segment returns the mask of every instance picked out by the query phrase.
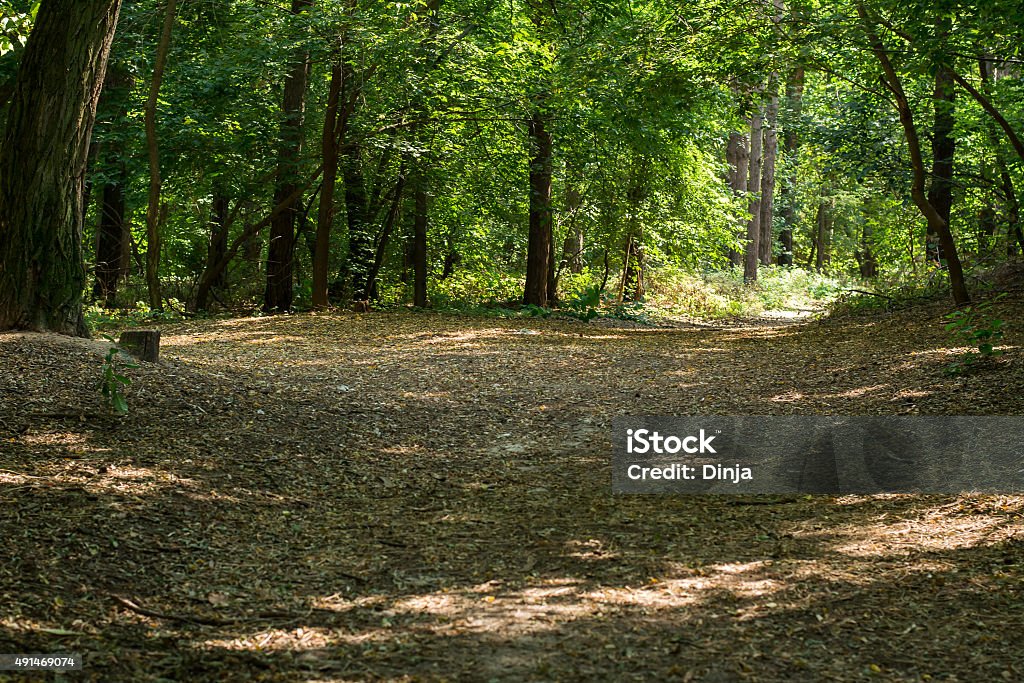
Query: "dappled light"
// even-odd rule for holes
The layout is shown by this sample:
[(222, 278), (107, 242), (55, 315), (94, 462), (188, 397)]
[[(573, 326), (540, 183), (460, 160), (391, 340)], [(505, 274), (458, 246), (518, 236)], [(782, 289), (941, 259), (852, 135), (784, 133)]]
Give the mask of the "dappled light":
[[(820, 341), (837, 339), (837, 324), (607, 331), (582, 322), (537, 320), (528, 336), (520, 323), (459, 319), (378, 314), (367, 324), (345, 315), (192, 322), (166, 326), (163, 364), (132, 369), (129, 415), (114, 419), (103, 414), (89, 385), (102, 358), (73, 344), (24, 336), (0, 342), (3, 358), (31, 358), (42, 375), (60, 373), (59, 385), (5, 384), (2, 401), (0, 472), (3, 532), (15, 547), (4, 570), (6, 611), (0, 634), (16, 650), (59, 647), (53, 637), (87, 652), (95, 669), (133, 678), (150, 671), (171, 678), (228, 665), (282, 680), (399, 678), (412, 669), (428, 677), (517, 679), (603, 677), (609, 670), (664, 679), (676, 665), (709, 676), (758, 671), (757, 680), (841, 678), (848, 670), (1001, 675), (1018, 637), (1000, 625), (1018, 619), (1011, 589), (1024, 564), (1021, 496), (612, 496), (609, 489), (610, 417), (616, 414), (862, 414), (1020, 411), (1020, 397), (976, 376), (952, 377), (930, 362), (927, 324), (913, 315), (842, 327), (843, 354), (824, 353)], [(927, 647), (934, 668), (897, 653), (919, 643), (922, 628), (947, 644), (969, 638), (979, 656), (951, 660)], [(1018, 382), (1016, 367), (1003, 373), (1003, 383)], [(743, 642), (742, 656), (724, 643)], [(32, 588), (44, 576), (50, 589)]]

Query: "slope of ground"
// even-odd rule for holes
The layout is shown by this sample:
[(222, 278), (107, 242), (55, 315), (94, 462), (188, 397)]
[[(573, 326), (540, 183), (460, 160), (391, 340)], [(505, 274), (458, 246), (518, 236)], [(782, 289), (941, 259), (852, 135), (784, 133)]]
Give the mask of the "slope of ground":
[(995, 368), (957, 378), (942, 373), (951, 353), (938, 306), (898, 314), (794, 325), (661, 329), (551, 321), (495, 321), (412, 314), (310, 315), (194, 322), (164, 327), (163, 363), (133, 369), (129, 416), (110, 417), (95, 391), (104, 345), (37, 335), (0, 334), (0, 539), (0, 652), (78, 652), (85, 655), (84, 681), (588, 680), (777, 681), (802, 680), (1021, 680), (1024, 643), (1024, 497), (808, 497), (795, 500), (613, 496), (610, 492), (610, 420), (620, 414), (1022, 414), (1024, 399), (1016, 304), (1004, 304), (1009, 352)]

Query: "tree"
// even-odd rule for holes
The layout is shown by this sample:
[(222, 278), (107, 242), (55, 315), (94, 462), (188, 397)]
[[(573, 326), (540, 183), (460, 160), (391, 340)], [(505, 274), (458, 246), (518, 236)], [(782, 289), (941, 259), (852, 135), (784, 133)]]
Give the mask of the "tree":
[[(127, 273), (131, 238), (126, 207), (126, 194), (128, 182), (126, 147), (123, 139), (119, 136), (96, 150), (98, 157), (105, 157), (108, 170), (101, 187), (98, 209), (99, 218), (96, 239), (95, 278), (93, 297), (109, 308), (115, 305), (118, 283)], [(99, 109), (109, 108), (112, 121), (122, 122), (127, 118), (128, 95), (134, 80), (123, 64), (109, 63)]]
[(750, 201), (749, 210), (750, 216), (747, 229), (747, 241), (744, 262), (744, 280), (749, 283), (756, 280), (758, 275), (761, 211), (761, 201), (759, 191), (761, 187), (763, 136), (763, 114), (759, 108), (751, 117), (750, 136), (750, 149), (747, 185), (749, 190), (754, 193)]
[(552, 138), (548, 129), (545, 115), (536, 110), (531, 116), (528, 127), (532, 150), (529, 171), (529, 238), (527, 256), (525, 303), (539, 306), (547, 306), (555, 293), (548, 291), (552, 241), (552, 205), (551, 201), (552, 179)]
[(146, 218), (147, 234), (146, 265), (146, 275), (150, 306), (154, 310), (162, 310), (163, 305), (160, 287), (159, 272), (161, 245), (161, 222), (167, 215), (161, 204), (161, 178), (159, 148), (156, 129), (156, 118), (158, 101), (175, 19), (177, 0), (167, 0), (162, 29), (157, 48), (154, 69), (144, 114), (146, 134), (147, 153), (149, 162), (150, 180)]
[(910, 195), (927, 222), (928, 229), (937, 235), (940, 249), (944, 252), (953, 298), (957, 304), (968, 304), (970, 299), (957, 249), (948, 222), (927, 196), (925, 190), (927, 173), (921, 151), (920, 137), (916, 127), (913, 111), (900, 78), (889, 56), (889, 52), (877, 34), (876, 21), (863, 4), (857, 4), (857, 10), (866, 31), (870, 46), (883, 71), (882, 82), (892, 95), (902, 126), (910, 157), (913, 176)]
[[(278, 151), (278, 167), (274, 193), (274, 206), (279, 205), (294, 194), (300, 182), (298, 166), (302, 149), (306, 91), (310, 70), (310, 57), (308, 47), (302, 45), (295, 50), (285, 82), (282, 106), (283, 116), (280, 129), (280, 145)], [(285, 312), (291, 310), (293, 302), (293, 257), (297, 211), (291, 203), (272, 220), (267, 257), (266, 285), (263, 308), (265, 312)], [(313, 4), (312, 0), (292, 0), (290, 13), (293, 17), (305, 13)]]
[(52, 331), (68, 335), (89, 336), (82, 314), (81, 299), (85, 283), (82, 244), (84, 174), (93, 123), (121, 4), (119, 0), (43, 0), (22, 58), (0, 148), (0, 329), (20, 328)]
[(780, 236), (779, 266), (793, 266), (793, 235), (797, 222), (795, 191), (797, 183), (797, 155), (800, 141), (797, 128), (802, 109), (802, 99), (804, 86), (805, 72), (803, 66), (798, 66), (792, 70), (786, 84), (786, 95), (787, 111), (792, 122), (784, 131), (784, 148), (788, 172), (780, 192), (783, 224)]

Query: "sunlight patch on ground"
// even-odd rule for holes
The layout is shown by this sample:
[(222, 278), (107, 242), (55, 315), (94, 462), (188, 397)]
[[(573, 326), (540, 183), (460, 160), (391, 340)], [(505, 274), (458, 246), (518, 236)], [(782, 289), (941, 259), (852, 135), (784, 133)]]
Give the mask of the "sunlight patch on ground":
[(798, 391), (790, 391), (785, 393), (773, 396), (770, 400), (773, 402), (800, 402), (805, 400), (809, 397), (807, 395)]
[(1013, 536), (1017, 529), (1007, 528), (1007, 520), (996, 516), (974, 515), (967, 519), (944, 518), (931, 521), (901, 520), (888, 525), (884, 523), (830, 530), (831, 548), (837, 552), (854, 557), (885, 557), (912, 552), (952, 550), (990, 544), (1004, 538)]
[(888, 384), (876, 384), (878, 385), (860, 387), (837, 393), (820, 395), (823, 398), (858, 398), (873, 393), (882, 392), (890, 388)]
[(65, 432), (58, 433), (25, 434), (17, 438), (19, 442), (31, 447), (55, 447), (71, 453), (79, 454), (87, 452), (92, 452), (100, 450), (89, 446), (89, 440), (85, 435)]
[(762, 313), (760, 317), (777, 320), (796, 320), (810, 318), (816, 311), (804, 309), (787, 309), (785, 310), (767, 310)]

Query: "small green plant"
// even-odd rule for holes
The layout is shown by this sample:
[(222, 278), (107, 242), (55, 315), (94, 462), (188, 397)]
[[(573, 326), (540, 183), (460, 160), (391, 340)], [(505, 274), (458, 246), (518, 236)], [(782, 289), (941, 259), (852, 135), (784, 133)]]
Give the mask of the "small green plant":
[(601, 290), (600, 285), (595, 284), (586, 288), (582, 293), (569, 299), (565, 305), (567, 310), (565, 312), (569, 315), (584, 321), (588, 321), (599, 316), (599, 310), (601, 306)]
[(551, 310), (534, 304), (527, 304), (521, 308), (522, 315), (530, 317), (537, 317), (546, 318), (551, 316)]
[(973, 306), (967, 306), (947, 314), (944, 318), (947, 322), (943, 328), (955, 339), (970, 345), (972, 349), (959, 355), (957, 359), (948, 365), (946, 369), (949, 374), (962, 374), (980, 362), (990, 360), (1002, 354), (995, 346), (1003, 336), (1003, 320), (991, 316), (991, 307), (1005, 295), (1001, 294), (993, 299)]
[[(112, 344), (105, 356), (100, 380), (96, 386), (115, 415), (122, 416), (128, 413), (128, 404), (123, 389), (131, 384), (131, 379), (123, 374), (124, 370), (138, 367), (125, 352), (118, 348), (113, 338), (108, 335), (102, 336)], [(129, 359), (123, 361), (122, 356)]]

